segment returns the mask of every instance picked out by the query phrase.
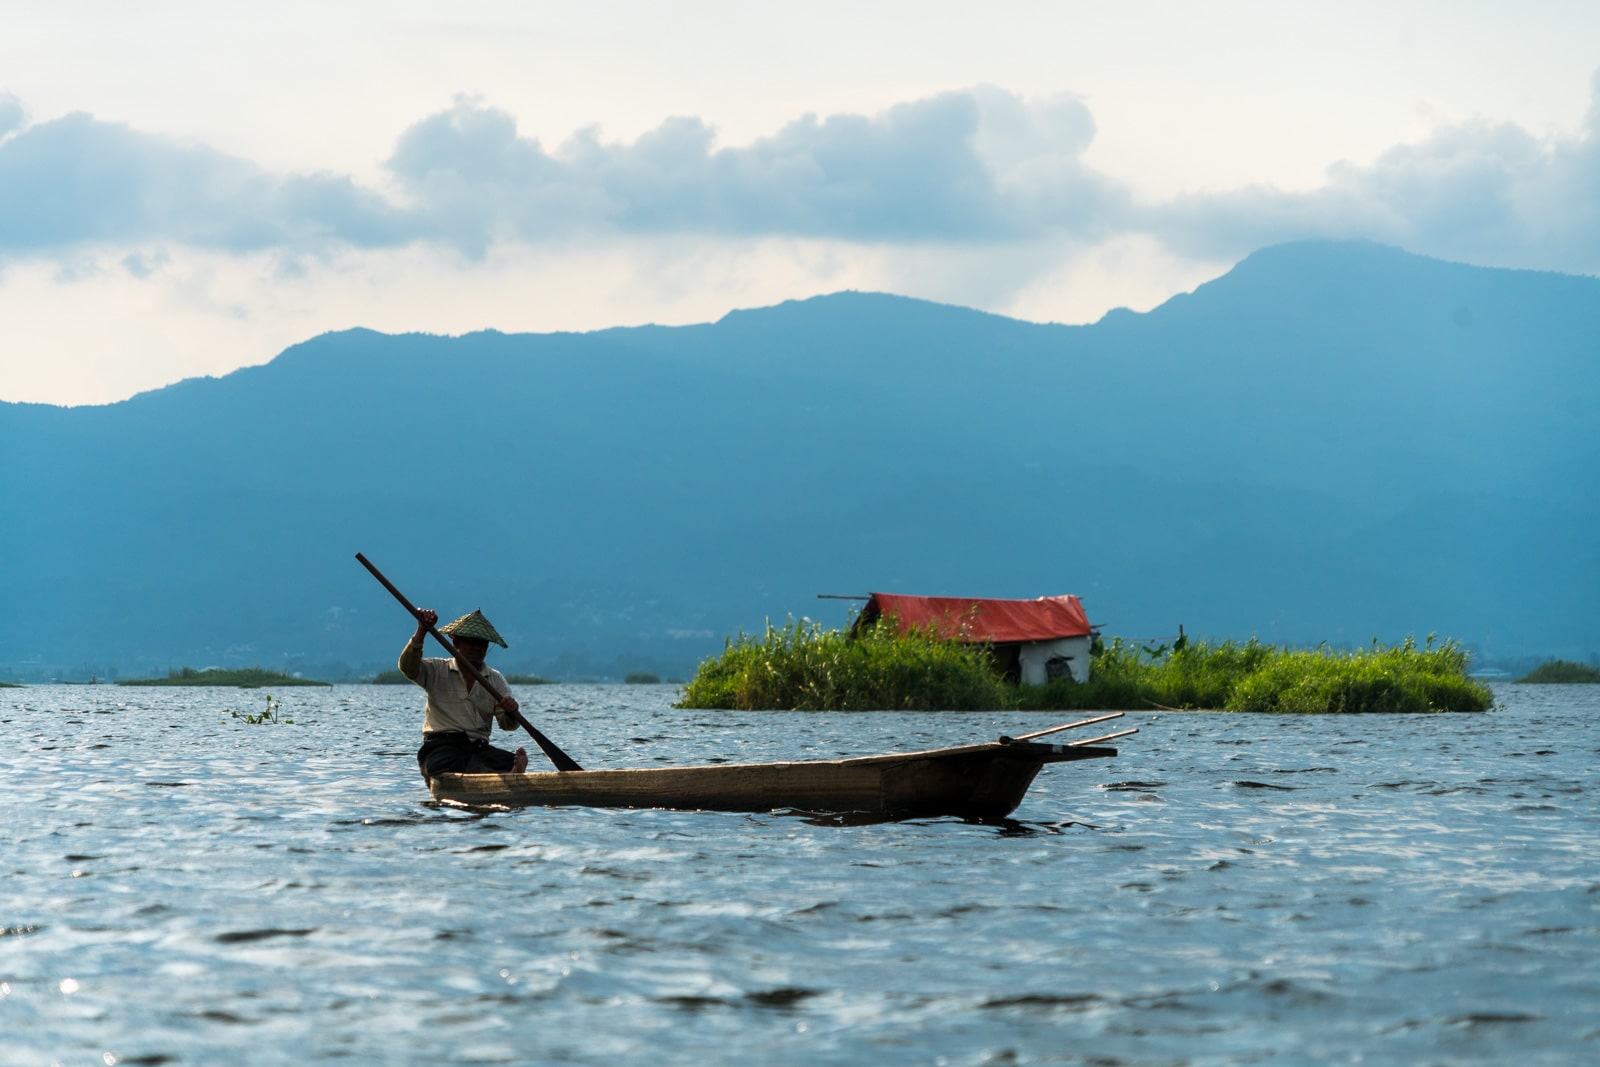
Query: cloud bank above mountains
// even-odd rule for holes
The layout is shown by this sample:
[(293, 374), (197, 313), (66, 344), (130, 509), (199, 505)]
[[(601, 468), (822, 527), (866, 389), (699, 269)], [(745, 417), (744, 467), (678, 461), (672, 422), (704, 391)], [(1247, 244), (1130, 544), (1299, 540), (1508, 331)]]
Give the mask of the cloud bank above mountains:
[(536, 241), (560, 232), (678, 233), (744, 237), (779, 235), (863, 242), (981, 241), (1023, 239), (1043, 229), (1070, 234), (1092, 228), (1118, 194), (1111, 184), (1087, 171), (1078, 159), (1093, 135), (1093, 122), (1083, 104), (1069, 98), (1035, 103), (986, 87), (916, 100), (874, 115), (806, 116), (747, 146), (718, 146), (715, 128), (699, 118), (672, 118), (631, 143), (606, 143), (595, 128), (581, 130), (552, 152), (518, 134), (512, 116), (466, 99), (410, 128), (401, 138), (387, 168), (425, 216), (441, 221), (440, 237), (470, 246), (495, 238)]
[(464, 96), (398, 130), (380, 165), (365, 173), (275, 169), (198, 139), (174, 137), (82, 111), (36, 119), (17, 96), (0, 93), (0, 308), (9, 336), (0, 400), (98, 404), (194, 375), (226, 373), (324, 331), (359, 325), (389, 331), (549, 330), (712, 320), (731, 310), (849, 288), (886, 290), (1036, 320), (1091, 322), (1114, 305), (1144, 309), (1213, 277), (1262, 245), (1303, 238), (1363, 238), (1479, 265), (1600, 274), (1600, 79), (1576, 128), (1539, 132), (1487, 117), (1441, 122), (1369, 159), (1332, 162), (1318, 187), (1170, 188), (1159, 195), (1096, 164), (1097, 120), (1089, 99), (1071, 94), (1028, 96), (988, 84), (926, 95), (876, 110), (801, 115), (737, 144), (724, 141), (710, 116), (669, 117), (631, 137), (609, 137), (596, 125), (544, 141), (521, 130), (516, 114), (481, 97)]
[(1097, 129), (1089, 107), (1071, 96), (1032, 100), (988, 86), (936, 94), (873, 114), (806, 115), (747, 145), (721, 145), (714, 125), (699, 117), (673, 117), (632, 141), (607, 141), (597, 128), (581, 129), (553, 149), (519, 133), (514, 115), (465, 96), (400, 133), (384, 169), (387, 187), (371, 187), (334, 173), (275, 174), (243, 158), (77, 113), (28, 125), (15, 97), (0, 98), (0, 257), (72, 257), (97, 247), (178, 245), (231, 254), (274, 252), (289, 256), (431, 244), (479, 259), (493, 246), (668, 235), (744, 239), (787, 237), (876, 245), (1090, 244), (1119, 236), (1145, 236), (1181, 255), (1228, 260), (1273, 242), (1308, 237), (1363, 237), (1470, 262), (1592, 273), (1600, 269), (1600, 106), (1593, 97), (1584, 127), (1556, 137), (1481, 120), (1439, 128), (1419, 143), (1399, 145), (1371, 163), (1338, 162), (1321, 189), (1298, 193), (1265, 186), (1188, 194), (1151, 204), (1083, 161)]

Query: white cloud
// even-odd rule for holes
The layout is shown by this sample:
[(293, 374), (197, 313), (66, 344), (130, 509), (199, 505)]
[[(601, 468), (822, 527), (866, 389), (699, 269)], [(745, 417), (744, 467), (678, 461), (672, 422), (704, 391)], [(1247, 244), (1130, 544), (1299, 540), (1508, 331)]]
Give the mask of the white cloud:
[(970, 245), (979, 257), (996, 244), (1031, 246), (1044, 239), (1083, 247), (1141, 234), (1184, 254), (1212, 260), (1235, 258), (1267, 243), (1309, 237), (1366, 237), (1449, 257), (1588, 271), (1600, 268), (1600, 153), (1595, 106), (1577, 133), (1536, 136), (1515, 125), (1475, 120), (1436, 128), (1416, 142), (1394, 147), (1368, 165), (1336, 164), (1321, 189), (1293, 192), (1255, 186), (1136, 204), (1128, 188), (1084, 165), (1096, 131), (1088, 106), (1070, 95), (1029, 100), (988, 86), (911, 100), (872, 115), (803, 116), (744, 146), (721, 146), (715, 129), (701, 118), (672, 118), (630, 141), (604, 141), (596, 129), (579, 130), (553, 151), (519, 132), (514, 116), (468, 97), (404, 130), (385, 168), (394, 183), (388, 194), (332, 173), (277, 174), (223, 153), (76, 114), (21, 129), (0, 145), (0, 255), (74, 256), (98, 246), (150, 242), (245, 253), (271, 250), (290, 256), (434, 243), (479, 259), (498, 244), (539, 244), (571, 238), (677, 234), (707, 238), (795, 238), (873, 245)]
[(1032, 238), (1039, 232), (1106, 232), (1126, 199), (1115, 186), (1084, 168), (1078, 158), (1093, 136), (1093, 123), (1082, 103), (1063, 97), (1035, 104), (991, 88), (944, 93), (871, 115), (804, 116), (747, 146), (719, 147), (715, 130), (699, 118), (673, 118), (629, 142), (604, 142), (594, 129), (579, 131), (553, 153), (519, 133), (513, 116), (467, 97), (404, 130), (386, 167), (400, 196), (392, 200), (343, 176), (325, 173), (280, 175), (223, 153), (76, 114), (29, 127), (0, 147), (0, 253), (46, 254), (105, 243), (152, 240), (240, 252), (390, 247), (418, 241), (440, 243), (478, 257), (499, 242), (539, 242), (574, 233), (687, 234), (911, 242)]
[(403, 238), (395, 212), (375, 195), (359, 189), (348, 179), (325, 174), (278, 176), (203, 146), (187, 145), (77, 113), (26, 128), (0, 144), (0, 255), (74, 253), (88, 246), (147, 240), (242, 252), (313, 247), (331, 240), (357, 246), (392, 244)]
[(1488, 265), (1600, 273), (1600, 77), (1596, 77), (1587, 120), (1578, 131), (1537, 136), (1516, 125), (1475, 119), (1434, 128), (1414, 142), (1393, 147), (1369, 165), (1340, 164), (1330, 168), (1325, 186), (1314, 191), (1289, 193), (1262, 187), (1178, 198), (1151, 208), (1141, 226), (1180, 253), (1232, 260), (1266, 244), (1304, 238), (1368, 238), (1439, 257)]
[(541, 240), (557, 233), (599, 229), (618, 232), (834, 238), (867, 242), (990, 239), (1032, 234), (1041, 223), (1053, 229), (1088, 226), (1097, 209), (1117, 201), (1116, 193), (1076, 162), (1094, 130), (1086, 110), (1076, 101), (1053, 100), (1036, 106), (993, 88), (939, 94), (870, 115), (804, 116), (746, 146), (719, 146), (715, 129), (699, 118), (672, 118), (630, 142), (605, 142), (597, 129), (582, 129), (552, 153), (519, 133), (511, 115), (466, 99), (406, 130), (388, 166), (418, 213), (429, 218), (426, 230), (474, 252), (497, 239)]

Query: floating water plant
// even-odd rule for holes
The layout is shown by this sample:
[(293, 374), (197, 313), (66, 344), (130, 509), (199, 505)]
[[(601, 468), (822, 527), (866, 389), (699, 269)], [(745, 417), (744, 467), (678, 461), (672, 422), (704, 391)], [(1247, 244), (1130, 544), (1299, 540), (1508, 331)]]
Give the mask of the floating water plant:
[(255, 714), (245, 713), (228, 709), (228, 714), (235, 720), (254, 725), (259, 724), (269, 724), (273, 725), (288, 724), (293, 724), (294, 720), (281, 717), (281, 703), (272, 694), (266, 694), (266, 706), (263, 711)]

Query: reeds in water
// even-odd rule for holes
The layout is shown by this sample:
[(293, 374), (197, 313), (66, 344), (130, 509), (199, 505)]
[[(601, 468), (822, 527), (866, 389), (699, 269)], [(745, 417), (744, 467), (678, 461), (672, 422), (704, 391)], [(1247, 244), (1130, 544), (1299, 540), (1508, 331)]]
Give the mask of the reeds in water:
[(742, 634), (729, 640), (721, 657), (704, 662), (686, 688), (678, 706), (693, 708), (828, 710), (973, 710), (1008, 706), (1007, 686), (993, 671), (986, 650), (917, 633), (901, 636), (890, 619), (881, 619), (853, 634), (837, 630), (825, 630), (810, 620), (791, 621), (783, 627), (768, 625), (761, 637)]
[(1343, 651), (1323, 645), (1310, 649), (1293, 649), (1264, 644), (1253, 638), (1243, 643), (1229, 640), (1214, 644), (1194, 639), (1176, 649), (1152, 655), (1136, 644), (1114, 640), (1095, 657), (1090, 682), (1077, 687), (1059, 682), (1020, 694), (1024, 707), (1209, 709), (1250, 712), (1307, 713), (1382, 713), (1486, 710), (1494, 703), (1491, 691), (1466, 675), (1468, 655), (1457, 641), (1437, 642), (1431, 634), (1421, 648), (1411, 636), (1397, 645)]

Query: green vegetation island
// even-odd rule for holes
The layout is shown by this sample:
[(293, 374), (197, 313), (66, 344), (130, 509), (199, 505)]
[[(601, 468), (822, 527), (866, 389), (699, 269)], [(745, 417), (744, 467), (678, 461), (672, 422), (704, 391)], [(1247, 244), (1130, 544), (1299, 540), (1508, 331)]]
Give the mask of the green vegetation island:
[(251, 688), (295, 686), (330, 686), (328, 682), (293, 677), (282, 672), (270, 671), (258, 667), (239, 669), (210, 668), (202, 670), (185, 667), (173, 670), (164, 678), (119, 680), (116, 684), (122, 686), (229, 686), (241, 688)]
[(1428, 636), (1422, 648), (1410, 637), (1399, 645), (1342, 651), (1324, 645), (1313, 649), (1283, 648), (1258, 642), (1183, 640), (1155, 649), (1119, 638), (1095, 644), (1089, 681), (1059, 679), (1042, 686), (1020, 686), (1001, 676), (987, 647), (955, 642), (920, 633), (901, 635), (892, 620), (882, 619), (854, 633), (799, 622), (729, 639), (721, 656), (704, 662), (676, 705), (682, 708), (748, 710), (1212, 710), (1299, 714), (1487, 711), (1494, 703), (1490, 689), (1467, 676), (1468, 655), (1458, 642)]
[(1600, 669), (1593, 666), (1562, 660), (1553, 660), (1540, 665), (1525, 676), (1516, 680), (1520, 684), (1591, 684), (1600, 683)]

